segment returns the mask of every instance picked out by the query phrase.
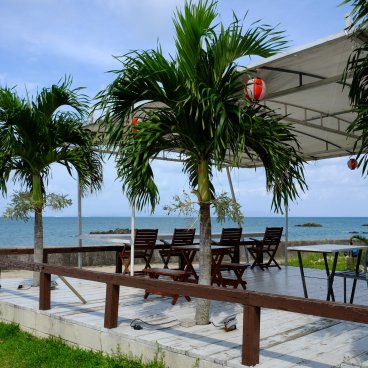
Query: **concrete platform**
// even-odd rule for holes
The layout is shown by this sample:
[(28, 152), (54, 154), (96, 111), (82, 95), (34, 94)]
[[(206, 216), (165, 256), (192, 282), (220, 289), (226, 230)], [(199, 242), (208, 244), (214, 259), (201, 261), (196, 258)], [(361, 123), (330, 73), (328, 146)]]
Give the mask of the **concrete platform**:
[[(193, 319), (196, 301), (188, 302), (181, 296), (175, 306), (171, 306), (171, 298), (151, 295), (147, 300), (143, 300), (144, 290), (121, 287), (119, 314), (119, 325), (116, 329), (108, 330), (103, 327), (105, 292), (105, 284), (73, 279), (67, 279), (82, 295), (88, 302), (84, 306), (59, 278), (57, 288), (52, 291), (52, 309), (48, 311), (38, 311), (38, 288), (16, 289), (20, 283), (24, 284), (24, 279), (8, 278), (3, 274), (1, 282), (0, 297), (0, 317), (2, 321), (18, 323), (22, 329), (38, 336), (58, 336), (70, 344), (108, 353), (119, 352), (149, 360), (157, 357), (163, 359), (167, 367), (196, 367), (200, 368), (233, 367), (241, 367), (242, 319), (242, 306), (228, 303), (211, 302), (211, 321), (217, 326), (226, 315), (238, 314), (238, 329), (226, 333), (223, 328), (212, 325), (183, 327)], [(261, 354), (259, 367), (368, 367), (368, 325), (333, 320), (274, 310), (262, 309), (261, 320)], [(247, 282), (248, 289), (281, 294), (302, 296), (302, 287), (298, 268), (289, 267), (281, 270), (273, 269), (268, 271), (246, 270), (244, 278)], [(307, 270), (308, 275), (315, 277), (307, 280), (308, 290), (312, 298), (325, 299), (327, 283), (321, 270)], [(366, 282), (358, 282), (356, 294), (356, 303), (368, 305), (368, 291)], [(335, 279), (335, 296), (342, 301), (342, 279)], [(134, 330), (130, 325), (136, 321), (144, 329)]]

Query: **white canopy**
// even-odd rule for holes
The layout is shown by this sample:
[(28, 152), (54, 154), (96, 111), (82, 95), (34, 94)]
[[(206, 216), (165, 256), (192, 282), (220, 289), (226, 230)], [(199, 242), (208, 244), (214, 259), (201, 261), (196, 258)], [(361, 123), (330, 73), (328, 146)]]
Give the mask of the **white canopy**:
[[(354, 155), (354, 144), (359, 136), (346, 133), (347, 126), (355, 119), (355, 114), (351, 110), (348, 96), (349, 86), (343, 86), (342, 79), (343, 72), (349, 57), (359, 40), (350, 38), (344, 31), (317, 41), (265, 59), (247, 66), (247, 70), (252, 70), (252, 74), (244, 77), (244, 82), (256, 75), (266, 82), (267, 90), (265, 98), (261, 103), (274, 110), (280, 115), (285, 116), (284, 120), (292, 123), (294, 132), (300, 145), (299, 152), (306, 161)], [(251, 167), (262, 166), (262, 162), (255, 156), (251, 161), (245, 154), (240, 167)], [(164, 152), (157, 159), (177, 161), (181, 158), (176, 154)], [(158, 103), (148, 103), (142, 110), (155, 107)], [(92, 130), (98, 130), (98, 124), (92, 124), (87, 127)], [(368, 32), (361, 35), (368, 38)]]
[[(267, 92), (263, 104), (275, 110), (281, 115), (287, 116), (284, 120), (293, 123), (293, 129), (301, 146), (300, 153), (307, 160), (316, 160), (335, 157), (354, 155), (354, 146), (357, 136), (346, 133), (346, 129), (356, 116), (351, 110), (348, 97), (349, 87), (342, 84), (342, 75), (350, 55), (355, 47), (354, 43), (360, 41), (350, 39), (344, 31), (337, 34), (312, 43), (246, 66), (255, 73), (248, 77), (257, 76), (266, 82)], [(252, 167), (255, 165), (248, 158), (244, 158), (243, 167)], [(262, 165), (256, 158), (256, 165)]]

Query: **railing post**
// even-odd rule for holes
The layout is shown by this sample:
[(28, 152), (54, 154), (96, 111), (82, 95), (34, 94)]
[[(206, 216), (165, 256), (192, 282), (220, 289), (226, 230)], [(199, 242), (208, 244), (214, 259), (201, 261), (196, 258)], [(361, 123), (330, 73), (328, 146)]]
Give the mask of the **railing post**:
[(104, 320), (104, 327), (109, 329), (117, 327), (118, 319), (119, 296), (120, 287), (119, 285), (107, 284), (106, 289), (105, 313)]
[(48, 274), (41, 271), (40, 274), (40, 283), (39, 287), (40, 291), (39, 302), (39, 309), (42, 310), (49, 310), (51, 307), (51, 274)]
[(244, 305), (243, 316), (243, 332), (242, 355), (242, 364), (248, 366), (253, 366), (259, 363), (260, 343), (260, 307), (254, 306)]

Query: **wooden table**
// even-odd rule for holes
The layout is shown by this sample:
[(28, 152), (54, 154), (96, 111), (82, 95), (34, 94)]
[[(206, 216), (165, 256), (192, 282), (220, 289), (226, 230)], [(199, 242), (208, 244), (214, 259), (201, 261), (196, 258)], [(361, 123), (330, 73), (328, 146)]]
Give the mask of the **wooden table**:
[[(328, 244), (317, 244), (319, 245), (301, 246), (289, 247), (287, 251), (296, 251), (298, 255), (299, 266), (302, 280), (304, 294), (305, 298), (308, 298), (308, 294), (306, 284), (304, 270), (303, 266), (301, 253), (305, 252), (310, 253), (322, 253), (327, 277), (327, 295), (326, 300), (330, 300), (335, 301), (335, 298), (333, 290), (333, 283), (336, 271), (336, 268), (339, 252), (349, 252), (353, 250), (358, 250), (357, 264), (356, 265), (355, 273), (359, 275), (359, 265), (363, 249), (368, 249), (368, 246), (351, 245), (347, 244), (346, 245)], [(333, 253), (334, 257), (332, 267), (330, 272), (327, 260), (327, 253)]]
[[(212, 263), (212, 272), (211, 283), (222, 284), (221, 268), (221, 264), (224, 256), (230, 254), (228, 253), (235, 248), (231, 246), (225, 246), (211, 245)], [(182, 253), (185, 265), (184, 266), (184, 271), (191, 273), (196, 281), (198, 281), (198, 275), (193, 267), (193, 263), (195, 256), (200, 249), (200, 245), (189, 245), (187, 246), (172, 246), (171, 249), (178, 251)]]

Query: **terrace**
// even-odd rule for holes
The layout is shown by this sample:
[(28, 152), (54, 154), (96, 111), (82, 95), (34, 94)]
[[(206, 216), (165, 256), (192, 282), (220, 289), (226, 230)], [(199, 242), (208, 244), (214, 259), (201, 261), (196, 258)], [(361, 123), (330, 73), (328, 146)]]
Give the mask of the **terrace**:
[[(216, 325), (202, 326), (192, 325), (197, 300), (192, 297), (192, 302), (188, 302), (181, 296), (175, 306), (171, 305), (171, 298), (153, 295), (143, 300), (144, 289), (120, 286), (117, 327), (110, 329), (104, 328), (106, 321), (105, 297), (108, 293), (105, 283), (66, 277), (69, 281), (88, 302), (84, 305), (59, 279), (57, 288), (51, 292), (51, 310), (39, 310), (39, 288), (17, 289), (27, 275), (22, 273), (23, 278), (12, 276), (14, 272), (4, 272), (1, 282), (0, 304), (1, 320), (19, 323), (22, 328), (40, 336), (57, 336), (72, 344), (109, 353), (118, 351), (149, 359), (160, 356), (169, 367), (241, 367), (243, 338), (243, 305), (234, 303), (215, 301), (211, 303), (211, 321)], [(260, 331), (260, 367), (290, 367), (294, 366), (317, 367), (342, 366), (365, 366), (368, 362), (368, 325), (266, 308), (261, 308)], [(260, 295), (267, 293), (297, 297), (303, 297), (300, 273), (298, 267), (289, 267), (264, 271), (247, 269), (244, 276), (248, 291), (255, 291)], [(314, 299), (326, 300), (327, 286), (324, 270), (308, 269), (308, 275), (316, 278), (307, 280), (309, 296)], [(346, 308), (346, 318), (349, 319), (350, 306), (341, 304), (343, 297), (343, 279), (337, 278), (333, 284), (337, 303), (321, 303)], [(367, 282), (357, 282), (355, 305), (368, 305)], [(232, 314), (237, 314), (237, 329), (226, 333), (220, 320)], [(301, 299), (298, 306), (308, 314), (308, 300)], [(130, 325), (136, 323), (142, 326), (140, 330), (133, 329)], [(102, 270), (113, 273), (113, 268)], [(234, 294), (247, 293), (239, 290)], [(223, 288), (216, 288), (220, 294)], [(352, 284), (348, 281), (348, 291)]]

